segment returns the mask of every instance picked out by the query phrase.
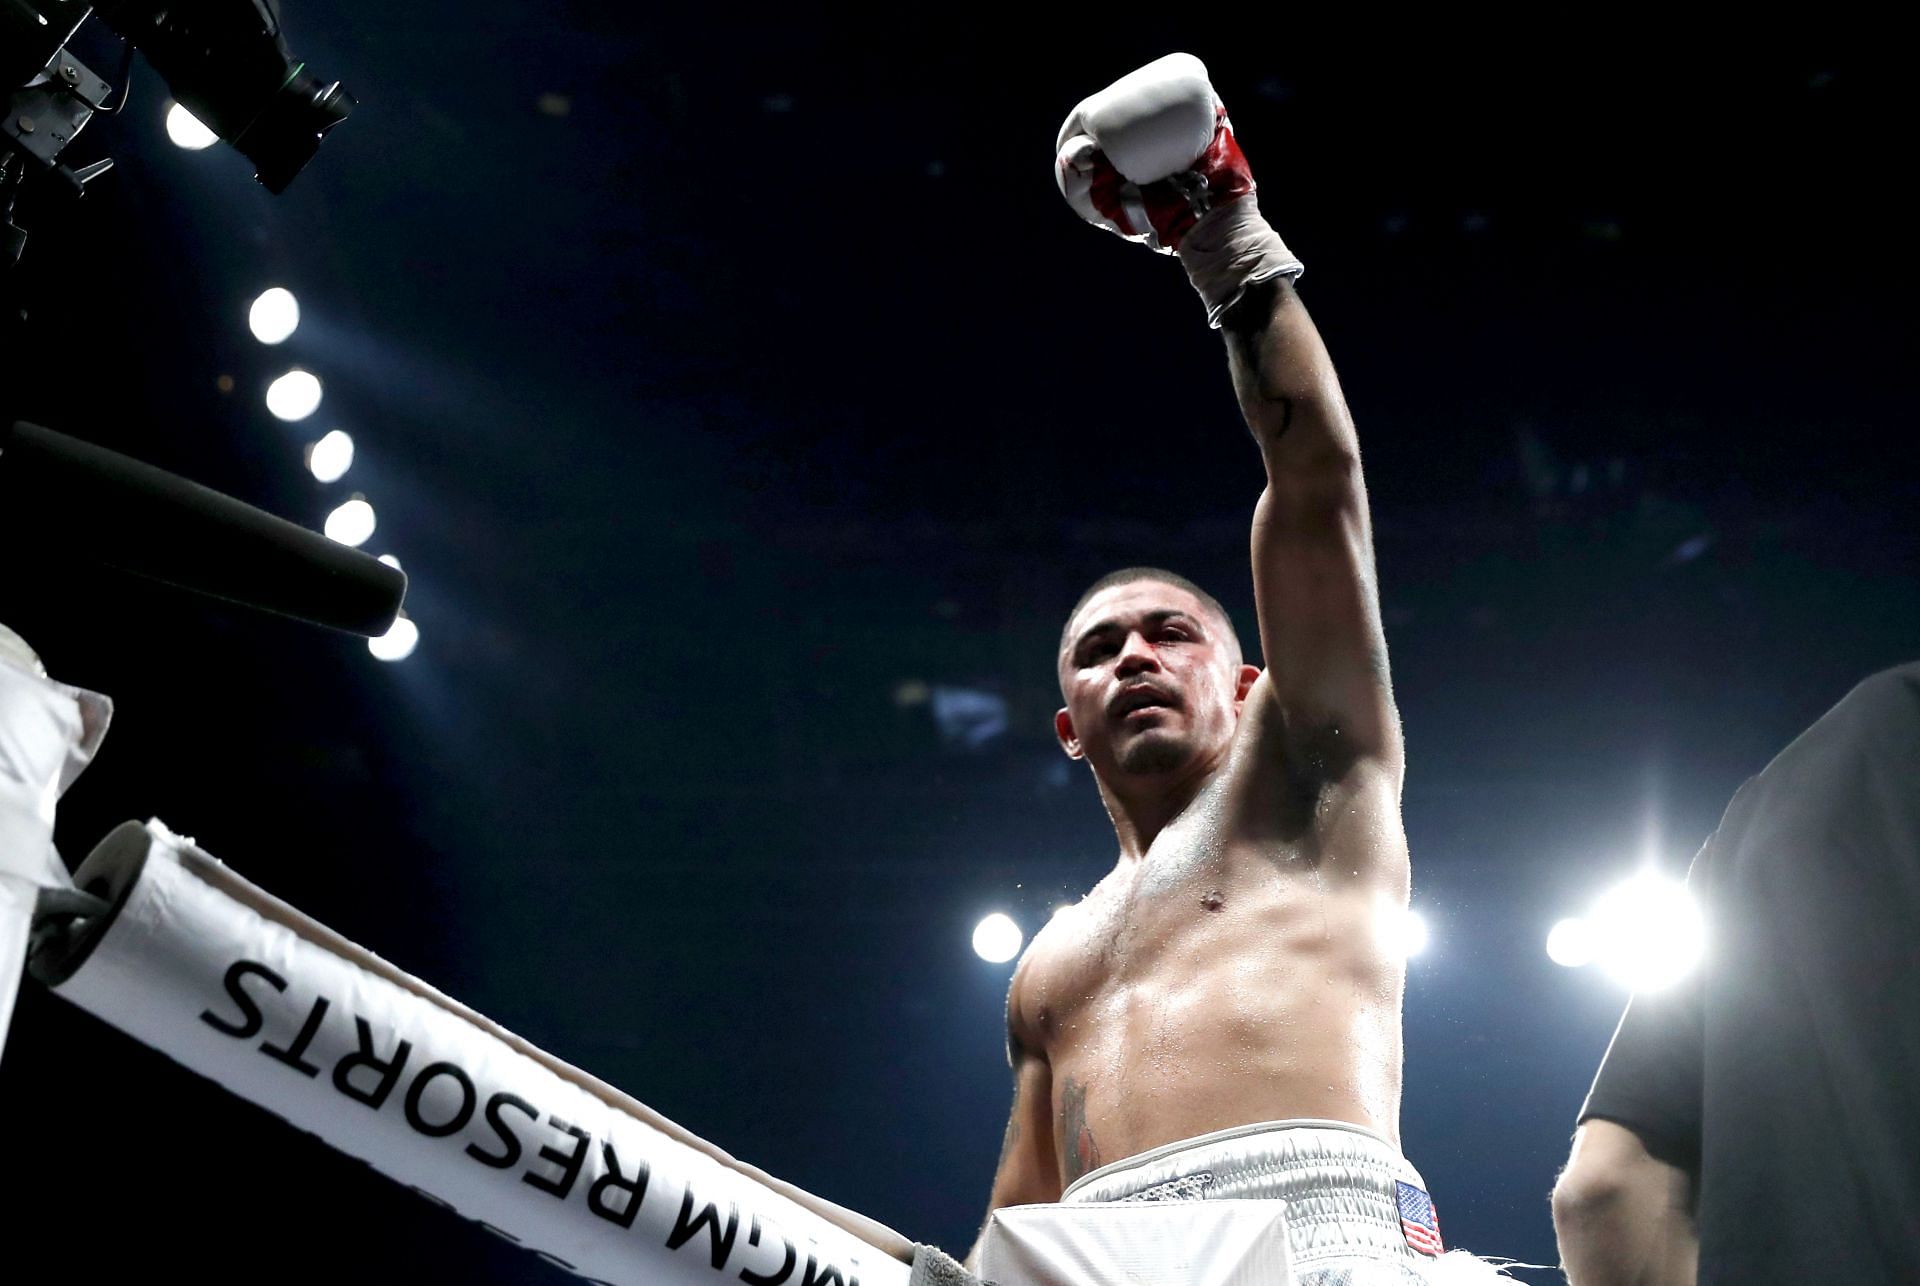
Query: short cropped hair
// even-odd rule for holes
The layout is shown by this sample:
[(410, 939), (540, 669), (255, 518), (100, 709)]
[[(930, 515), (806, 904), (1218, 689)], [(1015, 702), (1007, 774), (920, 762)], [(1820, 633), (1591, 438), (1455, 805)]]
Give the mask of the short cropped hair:
[(1230, 616), (1217, 599), (1189, 579), (1166, 569), (1147, 566), (1133, 566), (1105, 574), (1084, 591), (1068, 614), (1063, 626), (1056, 658), (1064, 657), (1071, 642), (1069, 632), (1077, 615), (1095, 596), (1112, 587), (1146, 581), (1164, 583), (1183, 590), (1197, 598), (1212, 616), (1232, 647), (1233, 663), (1237, 668), (1242, 662), (1242, 648)]

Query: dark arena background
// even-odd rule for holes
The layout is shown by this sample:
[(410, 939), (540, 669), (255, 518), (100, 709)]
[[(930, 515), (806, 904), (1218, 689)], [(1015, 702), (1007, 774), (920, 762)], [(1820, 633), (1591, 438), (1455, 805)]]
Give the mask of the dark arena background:
[[(725, 8), (285, 0), (289, 44), (360, 103), (283, 195), (268, 195), (232, 149), (170, 143), (167, 86), (136, 56), (126, 110), (91, 122), (68, 159), (117, 161), (78, 204), (29, 189), (15, 215), (31, 236), (8, 285), (2, 410), (140, 457), (314, 528), (355, 492), (378, 513), (368, 549), (403, 563), (418, 648), (389, 664), (364, 642), (63, 560), (60, 528), (8, 533), (0, 611), (61, 678), (116, 698), (113, 734), (63, 806), (56, 837), (70, 863), (123, 818), (156, 816), (316, 918), (771, 1173), (959, 1254), (978, 1228), (1009, 1102), (1001, 1013), (1011, 967), (975, 955), (973, 925), (1003, 910), (1029, 935), (1111, 865), (1114, 844), (1092, 784), (1052, 743), (1053, 645), (1079, 589), (1116, 565), (1163, 563), (1215, 589), (1253, 638), (1246, 534), (1261, 467), (1234, 405), (1221, 348), (1177, 267), (1082, 226), (1052, 187), (1053, 134), (1075, 101), (1150, 57), (1184, 48), (1206, 60), (1260, 181), (1262, 206), (1309, 267), (1300, 289), (1338, 364), (1364, 448), (1388, 638), (1409, 759), (1404, 806), (1428, 948), (1409, 962), (1403, 1133), (1454, 1245), (1554, 1264), (1548, 1191), (1626, 991), (1547, 957), (1547, 931), (1649, 859), (1677, 877), (1738, 784), (1861, 677), (1920, 653), (1909, 90), (1871, 33), (1676, 47), (1620, 27), (1324, 31), (1270, 15), (1140, 24), (1021, 22), (965, 10), (881, 19)], [(568, 1278), (26, 984), (0, 1069), (9, 1141), (8, 1244), (71, 1280), (562, 1282)], [(249, 301), (276, 284), (298, 296), (299, 329), (273, 347), (248, 333)], [(320, 377), (324, 401), (297, 423), (268, 414), (266, 384), (294, 365)], [(338, 427), (357, 444), (350, 473), (323, 485), (303, 465), (305, 445)], [(113, 80), (122, 46), (90, 23), (73, 52)]]

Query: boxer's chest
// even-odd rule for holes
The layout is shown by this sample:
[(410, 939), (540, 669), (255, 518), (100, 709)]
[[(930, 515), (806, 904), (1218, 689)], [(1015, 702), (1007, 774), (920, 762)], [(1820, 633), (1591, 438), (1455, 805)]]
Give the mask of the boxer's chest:
[(1217, 976), (1242, 955), (1269, 956), (1288, 936), (1287, 926), (1305, 919), (1322, 922), (1327, 891), (1310, 866), (1289, 848), (1227, 843), (1216, 828), (1192, 827), (1166, 833), (1134, 870), (1109, 876), (1055, 926), (1033, 979), (1040, 1028), (1049, 1041), (1083, 1038), (1087, 1027), (1147, 996), (1175, 994), (1195, 980)]

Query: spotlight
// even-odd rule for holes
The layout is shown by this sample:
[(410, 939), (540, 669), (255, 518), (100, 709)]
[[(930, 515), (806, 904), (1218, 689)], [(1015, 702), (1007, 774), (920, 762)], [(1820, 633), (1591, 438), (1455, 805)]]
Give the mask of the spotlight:
[(327, 517), (323, 530), (328, 538), (352, 548), (364, 543), (373, 533), (376, 527), (376, 515), (370, 504), (357, 495), (335, 508)]
[(405, 659), (414, 651), (418, 643), (419, 631), (413, 622), (402, 613), (385, 634), (368, 640), (368, 647), (371, 654), (382, 661), (393, 662)]
[(173, 102), (168, 111), (165, 123), (166, 131), (171, 141), (185, 150), (201, 150), (218, 141), (218, 136), (183, 106)]
[[(307, 62), (293, 55), (283, 34), (279, 4), (263, 0), (199, 0), (189, 4), (134, 0), (101, 1), (98, 7), (108, 26), (134, 46), (208, 131), (225, 139), (255, 164), (259, 181), (272, 192), (281, 192), (319, 148), (322, 136), (351, 112), (355, 100), (337, 82), (323, 83)], [(85, 17), (85, 4), (28, 4), (10, 9), (73, 9)]]
[(401, 565), (396, 556), (389, 553), (380, 555), (377, 560), (380, 562), (396, 569), (400, 569)]
[(310, 415), (317, 409), (322, 397), (322, 388), (318, 378), (301, 368), (294, 368), (272, 381), (266, 392), (266, 405), (274, 416), (285, 421), (298, 421)]
[(1409, 909), (1402, 916), (1400, 926), (1400, 939), (1402, 951), (1408, 959), (1423, 954), (1429, 945), (1430, 931), (1425, 918), (1415, 911)]
[(1687, 975), (1705, 952), (1705, 929), (1701, 916), (1683, 885), (1646, 869), (1602, 895), (1589, 918), (1597, 949), (1593, 958), (1610, 977), (1635, 991), (1656, 991), (1671, 985)]
[(264, 344), (273, 345), (281, 343), (293, 333), (299, 323), (299, 308), (295, 296), (287, 289), (275, 286), (263, 291), (251, 304), (248, 315), (248, 325), (255, 338)]
[(1387, 951), (1409, 959), (1424, 952), (1429, 943), (1430, 933), (1426, 921), (1418, 912), (1386, 902), (1380, 909), (1376, 921), (1376, 929), (1381, 943)]
[(313, 476), (322, 483), (334, 483), (350, 469), (354, 456), (354, 445), (351, 436), (339, 429), (334, 429), (306, 448), (306, 464)]
[(984, 917), (973, 931), (972, 944), (975, 951), (984, 960), (994, 963), (1002, 963), (1015, 959), (1024, 943), (1024, 936), (1018, 925), (1007, 915), (996, 912)]
[(1571, 968), (1579, 968), (1591, 963), (1597, 953), (1593, 926), (1585, 918), (1571, 917), (1558, 921), (1549, 931), (1546, 941), (1546, 953), (1554, 963)]

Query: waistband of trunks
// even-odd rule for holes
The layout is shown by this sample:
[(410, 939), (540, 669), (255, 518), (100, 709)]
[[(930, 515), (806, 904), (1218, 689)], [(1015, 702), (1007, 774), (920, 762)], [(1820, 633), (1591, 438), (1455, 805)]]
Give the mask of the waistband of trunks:
[[(1278, 1199), (1287, 1204), (1290, 1248), (1296, 1264), (1363, 1249), (1420, 1262), (1439, 1249), (1437, 1234), (1427, 1255), (1411, 1245), (1403, 1200), (1430, 1203), (1423, 1178), (1390, 1142), (1369, 1130), (1343, 1122), (1310, 1119), (1269, 1122), (1238, 1127), (1168, 1144), (1095, 1170), (1067, 1187), (1062, 1203), (1240, 1199)], [(1417, 1198), (1403, 1192), (1405, 1186), (1417, 1190)]]

